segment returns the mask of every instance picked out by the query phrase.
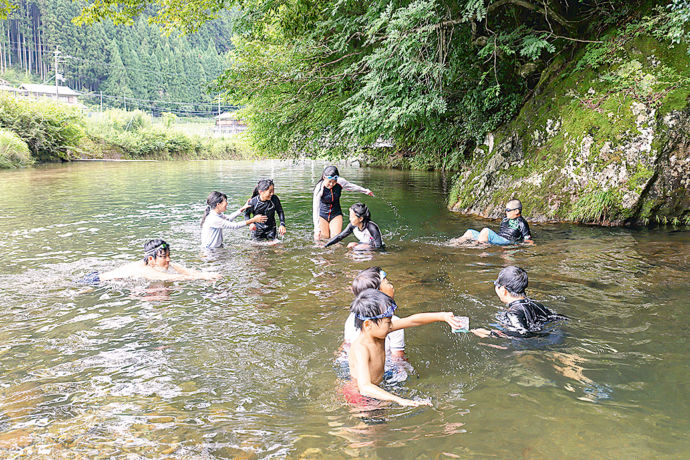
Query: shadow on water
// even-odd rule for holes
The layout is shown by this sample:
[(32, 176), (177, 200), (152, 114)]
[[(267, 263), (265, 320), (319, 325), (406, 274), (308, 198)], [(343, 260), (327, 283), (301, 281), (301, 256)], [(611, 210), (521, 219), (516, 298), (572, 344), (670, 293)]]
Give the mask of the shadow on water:
[[(341, 167), (345, 178), (373, 189), (376, 198), (343, 192), (343, 210), (358, 201), (366, 202), (382, 231), (387, 250), (376, 254), (350, 254), (340, 244), (324, 250), (311, 242), (311, 192), (323, 164), (267, 161), (122, 164), (78, 164), (0, 173), (0, 267), (3, 314), (0, 320), (0, 451), (2, 455), (52, 458), (69, 456), (213, 458), (428, 457), (673, 457), (690, 450), (687, 390), (687, 287), (690, 280), (690, 235), (687, 231), (602, 228), (550, 224), (532, 225), (538, 245), (501, 248), (448, 247), (445, 243), (469, 227), (497, 226), (497, 222), (454, 215), (446, 210), (440, 174)], [(371, 265), (383, 266), (395, 286), (400, 315), (439, 310), (470, 316), (472, 327), (489, 327), (501, 307), (491, 284), (502, 267), (513, 263), (530, 273), (530, 295), (571, 319), (543, 338), (525, 342), (452, 334), (445, 325), (435, 324), (405, 331), (409, 373), (390, 389), (408, 398), (431, 398), (432, 408), (404, 408), (385, 404), (364, 412), (347, 404), (340, 390), (344, 376), (335, 360), (352, 296), (348, 287), (355, 274)], [(246, 229), (226, 232), (226, 247), (213, 252), (199, 251), (199, 222), (209, 190), (226, 191), (232, 210), (245, 202), (259, 177), (273, 177), (287, 216), (288, 234), (279, 246), (251, 245)], [(173, 260), (188, 266), (223, 272), (218, 282), (154, 283), (122, 281), (89, 288), (74, 282), (91, 270), (107, 270), (141, 256), (143, 242), (158, 235), (171, 243)], [(24, 198), (30, 194), (43, 206), (27, 207)]]

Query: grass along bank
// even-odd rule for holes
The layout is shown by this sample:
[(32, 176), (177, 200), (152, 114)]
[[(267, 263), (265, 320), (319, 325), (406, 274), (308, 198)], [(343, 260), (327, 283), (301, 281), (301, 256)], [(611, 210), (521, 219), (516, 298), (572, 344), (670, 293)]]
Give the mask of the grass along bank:
[(253, 151), (241, 137), (217, 138), (204, 135), (190, 134), (184, 127), (185, 123), (198, 127), (201, 123), (177, 119), (174, 115), (166, 114), (158, 120), (140, 111), (110, 110), (85, 116), (78, 108), (49, 99), (35, 100), (16, 99), (10, 96), (0, 95), (0, 168), (24, 167), (34, 163), (65, 161), (76, 159), (150, 159), (163, 160), (186, 159), (248, 159), (257, 157)]

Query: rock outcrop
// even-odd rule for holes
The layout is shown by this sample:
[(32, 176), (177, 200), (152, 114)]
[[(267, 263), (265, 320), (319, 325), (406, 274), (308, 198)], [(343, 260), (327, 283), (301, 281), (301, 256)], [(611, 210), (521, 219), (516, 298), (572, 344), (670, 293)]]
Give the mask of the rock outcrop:
[(544, 83), (513, 122), (488, 136), (474, 151), (472, 162), (456, 177), (449, 203), (452, 210), (494, 218), (502, 216), (505, 202), (514, 197), (523, 200), (525, 215), (537, 221), (572, 221), (613, 225), (655, 222), (690, 223), (690, 103), (690, 74), (684, 49), (669, 50), (667, 46), (648, 38), (629, 43), (619, 64), (597, 72), (569, 72), (569, 66), (561, 61), (560, 76)]

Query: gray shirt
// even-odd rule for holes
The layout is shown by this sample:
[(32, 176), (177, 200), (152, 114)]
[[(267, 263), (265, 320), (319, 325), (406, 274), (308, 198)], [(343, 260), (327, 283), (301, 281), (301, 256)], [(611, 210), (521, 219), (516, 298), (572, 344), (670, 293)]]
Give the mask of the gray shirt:
[(219, 213), (214, 210), (211, 210), (203, 223), (201, 235), (201, 246), (205, 248), (218, 248), (223, 246), (223, 229), (237, 229), (246, 225), (245, 221), (239, 222), (230, 222), (242, 214), (239, 210), (233, 213), (229, 216)]

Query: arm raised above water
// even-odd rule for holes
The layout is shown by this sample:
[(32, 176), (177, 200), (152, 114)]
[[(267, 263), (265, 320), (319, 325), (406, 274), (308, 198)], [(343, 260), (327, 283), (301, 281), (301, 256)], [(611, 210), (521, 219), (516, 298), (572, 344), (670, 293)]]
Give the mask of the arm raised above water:
[(354, 191), (369, 195), (370, 196), (374, 196), (373, 192), (367, 188), (362, 187), (356, 184), (352, 183), (341, 177), (338, 176), (337, 183), (342, 186), (344, 190), (350, 191)]

